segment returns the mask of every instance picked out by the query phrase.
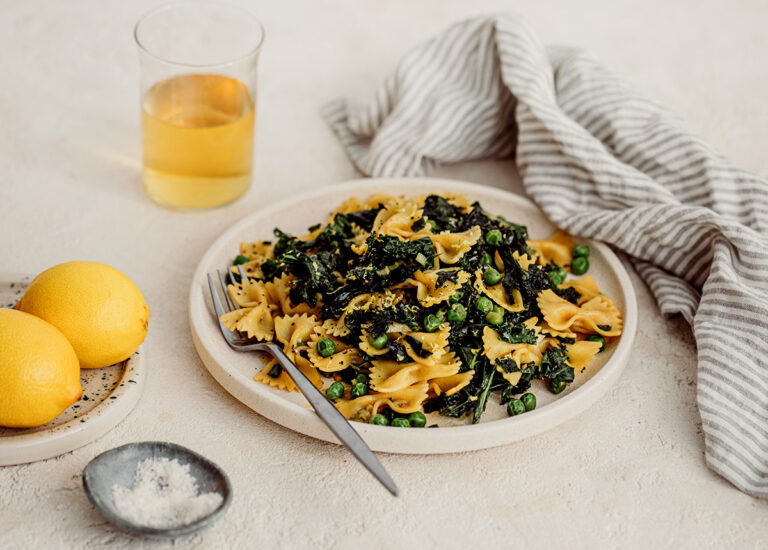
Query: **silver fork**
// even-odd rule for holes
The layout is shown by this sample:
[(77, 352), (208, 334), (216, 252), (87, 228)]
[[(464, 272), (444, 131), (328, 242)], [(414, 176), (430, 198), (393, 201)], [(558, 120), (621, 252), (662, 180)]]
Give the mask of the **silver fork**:
[[(225, 298), (227, 309), (222, 305), (212, 275), (208, 274), (208, 282), (212, 300), (219, 327), (225, 340), (232, 349), (239, 352), (249, 352), (258, 351), (270, 353), (286, 371), (320, 418), (337, 437), (364, 466), (396, 497), (399, 493), (398, 488), (373, 453), (347, 420), (290, 360), (279, 346), (273, 343), (263, 343), (246, 337), (240, 333), (228, 330), (220, 321), (221, 316), (237, 307), (236, 303), (230, 298), (225, 279), (220, 270), (216, 272)], [(242, 266), (238, 266), (240, 277), (246, 279), (247, 275)]]

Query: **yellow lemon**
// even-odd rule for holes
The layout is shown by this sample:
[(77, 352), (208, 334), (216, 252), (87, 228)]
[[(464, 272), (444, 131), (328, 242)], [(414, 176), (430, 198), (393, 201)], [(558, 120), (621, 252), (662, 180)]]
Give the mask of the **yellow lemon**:
[(0, 309), (0, 426), (19, 428), (40, 426), (52, 420), (81, 397), (80, 370), (77, 357), (71, 345), (61, 332), (52, 325), (30, 314), (8, 309)]
[(149, 310), (140, 291), (130, 279), (119, 271), (107, 265), (94, 262), (74, 261), (57, 265), (41, 273), (31, 282), (16, 308), (44, 319), (60, 330), (72, 344), (82, 368), (94, 368), (108, 366), (127, 359), (145, 339), (149, 320)]

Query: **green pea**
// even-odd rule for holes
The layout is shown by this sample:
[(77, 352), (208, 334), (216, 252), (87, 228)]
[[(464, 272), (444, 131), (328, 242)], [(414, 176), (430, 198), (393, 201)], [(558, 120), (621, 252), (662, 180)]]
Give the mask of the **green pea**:
[(329, 399), (333, 401), (342, 397), (344, 392), (344, 385), (340, 382), (333, 382), (326, 391), (326, 395)]
[(386, 334), (382, 334), (375, 337), (371, 335), (368, 340), (371, 346), (377, 349), (382, 349), (387, 346), (388, 342), (388, 338)]
[(579, 256), (574, 258), (571, 264), (571, 270), (574, 274), (579, 275), (586, 273), (589, 269), (589, 262), (587, 258), (583, 256)]
[(438, 229), (438, 225), (437, 224), (434, 220), (428, 219), (427, 218), (427, 222), (426, 222), (429, 227), (431, 232), (435, 233)]
[(244, 264), (249, 262), (250, 260), (249, 258), (243, 255), (237, 255), (233, 262), (233, 265), (239, 265)]
[(483, 265), (487, 266), (491, 265), (492, 261), (492, 259), (489, 253), (485, 252), (483, 254), (480, 259), (480, 263)]
[(317, 341), (317, 350), (319, 354), (323, 357), (328, 357), (334, 354), (336, 349), (335, 343), (331, 340), (324, 337)]
[(493, 303), (488, 297), (482, 296), (476, 300), (475, 304), (475, 308), (483, 313), (487, 313), (493, 310)]
[(489, 230), (485, 235), (485, 242), (489, 245), (493, 246), (497, 246), (502, 243), (503, 237), (501, 231), (497, 229)]
[(394, 427), (410, 427), (410, 423), (408, 419), (397, 417), (399, 418), (394, 418), (390, 424)]
[(500, 311), (491, 311), (486, 314), (486, 321), (490, 324), (496, 326), (501, 325), (504, 321), (504, 313)]
[(386, 426), (388, 423), (387, 419), (384, 415), (380, 414), (375, 414), (370, 418), (369, 422), (370, 424)]
[(366, 395), (368, 392), (368, 387), (365, 383), (359, 382), (352, 386), (350, 394), (353, 399)]
[(446, 315), (446, 319), (451, 322), (460, 322), (466, 320), (467, 312), (464, 306), (460, 304), (454, 304), (451, 308)]
[(363, 373), (360, 373), (353, 379), (357, 382), (363, 383), (367, 383), (369, 379), (367, 375)]
[(440, 327), (441, 321), (436, 315), (431, 314), (424, 318), (423, 323), (424, 330), (427, 332), (433, 332), (437, 331)]
[(415, 412), (410, 414), (407, 418), (408, 422), (409, 422), (410, 426), (420, 428), (425, 426), (427, 421), (426, 417), (423, 413), (419, 412)]
[(509, 416), (513, 416), (521, 414), (526, 412), (526, 408), (523, 402), (519, 399), (511, 399), (507, 406), (507, 411)]
[(483, 278), (486, 284), (493, 285), (497, 284), (501, 281), (502, 277), (499, 271), (492, 267), (487, 268), (483, 274)]
[(567, 383), (561, 380), (552, 379), (549, 384), (549, 388), (552, 393), (557, 394), (561, 393), (567, 386)]
[(589, 246), (582, 244), (573, 246), (572, 253), (574, 257), (588, 257), (590, 254), (590, 250)]
[(462, 290), (457, 290), (454, 294), (450, 296), (449, 301), (449, 303), (454, 304), (458, 303), (462, 299), (464, 294)]
[(566, 280), (567, 273), (563, 267), (557, 266), (557, 268), (547, 273), (553, 285), (556, 286), (561, 284)]
[(524, 406), (526, 411), (530, 411), (536, 408), (536, 398), (534, 394), (530, 393), (524, 393), (520, 399)]
[(586, 337), (585, 340), (590, 341), (599, 342), (601, 343), (601, 347), (598, 353), (603, 351), (605, 349), (606, 343), (605, 338), (601, 335), (597, 334), (593, 334)]

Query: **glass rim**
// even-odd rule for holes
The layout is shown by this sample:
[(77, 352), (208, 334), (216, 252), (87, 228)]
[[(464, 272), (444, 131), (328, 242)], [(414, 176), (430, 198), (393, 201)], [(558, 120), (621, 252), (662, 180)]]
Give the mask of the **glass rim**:
[[(140, 51), (157, 60), (166, 64), (200, 69), (222, 67), (234, 64), (254, 56), (259, 53), (265, 39), (265, 30), (261, 22), (250, 10), (231, 4), (223, 2), (200, 0), (186, 0), (169, 2), (145, 12), (137, 21), (133, 29), (134, 40)], [(224, 7), (238, 11), (247, 16), (256, 24), (260, 34), (255, 46), (244, 54), (228, 60), (214, 63), (206, 63), (200, 64), (180, 62), (168, 59), (153, 52), (142, 43), (138, 36), (141, 24), (153, 16), (168, 10), (193, 4)]]

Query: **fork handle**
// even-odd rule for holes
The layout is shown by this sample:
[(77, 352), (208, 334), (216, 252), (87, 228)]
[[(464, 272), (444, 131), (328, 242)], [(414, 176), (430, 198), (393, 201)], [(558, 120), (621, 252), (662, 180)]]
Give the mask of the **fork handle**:
[(350, 423), (294, 364), (287, 356), (280, 347), (273, 345), (268, 345), (272, 354), (286, 371), (304, 396), (312, 406), (316, 413), (327, 426), (361, 463), (366, 468), (395, 496), (399, 495), (399, 491), (396, 485), (370, 449)]

